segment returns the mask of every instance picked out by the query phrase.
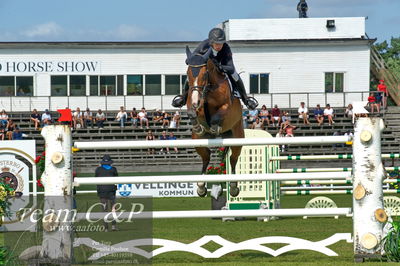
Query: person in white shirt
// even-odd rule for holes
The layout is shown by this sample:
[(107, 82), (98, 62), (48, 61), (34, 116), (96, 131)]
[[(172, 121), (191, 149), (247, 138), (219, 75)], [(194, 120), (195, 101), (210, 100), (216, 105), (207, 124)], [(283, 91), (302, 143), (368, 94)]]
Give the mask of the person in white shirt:
[(81, 112), (79, 107), (78, 106), (76, 110), (73, 114), (73, 118), (74, 130), (75, 128), (76, 130), (79, 123), (79, 127), (84, 127), (83, 116), (82, 112)]
[(324, 110), (324, 116), (328, 118), (329, 125), (331, 125), (335, 123), (333, 120), (334, 112), (334, 111), (330, 106), (330, 104), (327, 104), (325, 109)]
[(122, 128), (124, 127), (127, 120), (128, 114), (127, 116), (127, 112), (125, 111), (123, 106), (121, 106), (119, 111), (116, 117), (116, 120), (120, 122), (120, 127)]
[(89, 126), (94, 127), (94, 119), (93, 114), (88, 107), (87, 109), (86, 107), (86, 111), (85, 111), (83, 116), (86, 129)]
[(306, 107), (304, 102), (302, 102), (301, 101), (300, 106), (298, 109), (299, 118), (302, 119), (303, 119), (303, 124), (310, 124), (309, 119), (308, 121), (309, 116), (308, 113), (308, 108)]
[(147, 130), (149, 128), (149, 124), (147, 116), (147, 114), (144, 107), (143, 107), (139, 113), (138, 115), (140, 126), (140, 128), (143, 128), (143, 123), (147, 124), (146, 125)]
[(96, 124), (99, 129), (102, 129), (104, 127), (104, 123), (106, 119), (104, 112), (103, 113), (101, 109), (98, 109), (98, 112), (97, 112), (95, 120), (96, 120)]
[(42, 126), (45, 126), (51, 124), (52, 119), (50, 113), (48, 109), (47, 110), (46, 108), (45, 113), (42, 114), (41, 118)]

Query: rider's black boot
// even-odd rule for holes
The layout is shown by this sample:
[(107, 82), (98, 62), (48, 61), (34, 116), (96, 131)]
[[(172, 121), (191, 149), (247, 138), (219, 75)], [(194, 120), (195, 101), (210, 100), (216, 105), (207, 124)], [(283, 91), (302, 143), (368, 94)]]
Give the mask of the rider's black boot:
[(242, 80), (239, 78), (237, 82), (236, 80), (236, 88), (239, 92), (242, 100), (245, 105), (251, 110), (254, 110), (258, 105), (258, 101), (253, 97), (251, 97), (247, 96), (247, 94)]
[(173, 100), (172, 101), (172, 106), (176, 108), (180, 108), (184, 106), (186, 103), (188, 95), (189, 87), (188, 81), (186, 79), (183, 90), (183, 95), (179, 95), (175, 96)]

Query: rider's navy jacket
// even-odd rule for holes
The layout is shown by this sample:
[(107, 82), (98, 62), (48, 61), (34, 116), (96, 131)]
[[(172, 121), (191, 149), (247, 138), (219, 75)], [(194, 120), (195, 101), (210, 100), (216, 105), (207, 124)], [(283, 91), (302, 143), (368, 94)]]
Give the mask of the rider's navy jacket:
[[(215, 60), (221, 64), (221, 66), (225, 72), (231, 75), (235, 72), (235, 68), (233, 62), (231, 49), (227, 43), (224, 43), (222, 48), (215, 57), (213, 53), (211, 53), (210, 58)], [(208, 50), (211, 46), (210, 47), (209, 39), (205, 39), (207, 40), (202, 41), (194, 51), (193, 54), (200, 54), (204, 55)]]

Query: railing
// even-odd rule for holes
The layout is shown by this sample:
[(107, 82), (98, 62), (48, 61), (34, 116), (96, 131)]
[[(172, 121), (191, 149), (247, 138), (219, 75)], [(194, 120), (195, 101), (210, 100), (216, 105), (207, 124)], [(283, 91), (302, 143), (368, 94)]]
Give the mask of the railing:
[[(47, 109), (54, 111), (68, 107), (72, 109), (79, 107), (82, 111), (88, 107), (92, 110), (102, 109), (104, 111), (112, 111), (119, 110), (120, 106), (124, 106), (128, 111), (135, 107), (140, 110), (143, 107), (149, 110), (158, 108), (170, 110), (174, 108), (170, 105), (174, 95), (149, 96), (145, 95), (143, 96), (62, 96), (39, 96), (21, 97), (17, 96), (7, 97), (0, 97), (0, 109), (4, 109), (9, 112), (24, 112), (36, 109), (40, 111)], [(333, 107), (345, 107), (350, 103), (357, 101), (365, 101), (368, 97), (369, 91), (359, 91), (357, 92), (329, 93), (318, 92), (314, 93), (288, 93), (256, 94), (252, 95), (260, 102), (260, 107), (265, 104), (269, 108), (273, 107), (276, 103), (281, 108), (298, 108), (301, 102), (305, 102), (307, 107), (314, 107), (319, 103), (322, 107), (329, 103)]]
[(387, 86), (388, 92), (391, 97), (396, 103), (399, 107), (400, 105), (400, 81), (398, 77), (388, 68), (385, 62), (385, 61), (376, 49), (375, 47), (371, 47), (371, 70), (375, 76), (379, 78), (380, 79), (384, 79)]

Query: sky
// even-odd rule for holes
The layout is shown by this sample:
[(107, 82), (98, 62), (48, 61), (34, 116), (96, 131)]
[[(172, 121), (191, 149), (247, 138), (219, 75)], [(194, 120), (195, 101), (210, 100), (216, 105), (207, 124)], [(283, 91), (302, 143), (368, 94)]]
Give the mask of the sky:
[[(294, 18), (299, 16), (296, 10), (298, 0), (227, 0), (223, 1), (213, 0), (70, 0), (0, 0), (0, 41), (200, 41), (206, 38), (209, 30), (219, 23), (229, 19), (264, 18)], [(309, 8), (308, 17), (351, 17), (360, 16), (367, 17), (366, 32), (370, 38), (377, 38), (379, 42), (395, 37), (400, 37), (400, 0), (307, 0)]]

